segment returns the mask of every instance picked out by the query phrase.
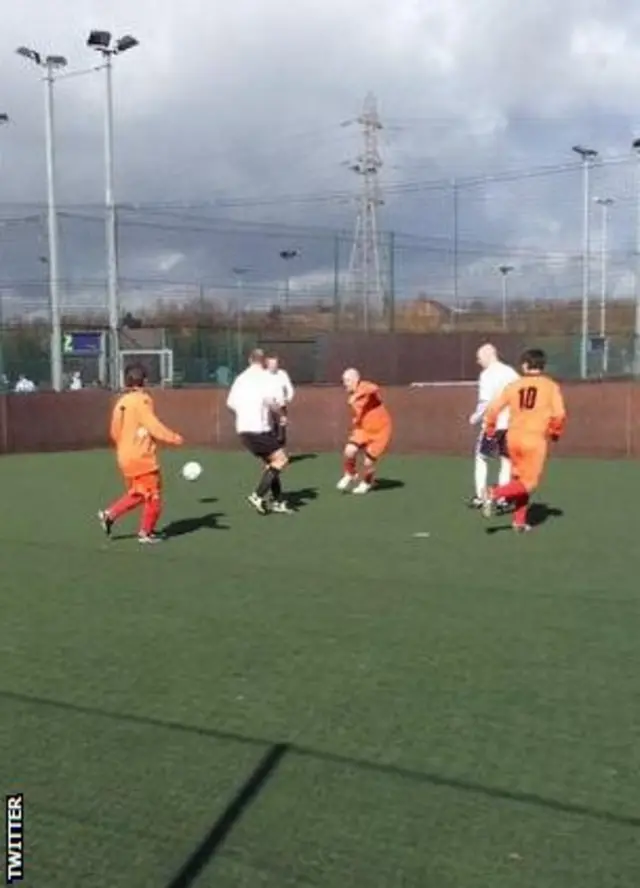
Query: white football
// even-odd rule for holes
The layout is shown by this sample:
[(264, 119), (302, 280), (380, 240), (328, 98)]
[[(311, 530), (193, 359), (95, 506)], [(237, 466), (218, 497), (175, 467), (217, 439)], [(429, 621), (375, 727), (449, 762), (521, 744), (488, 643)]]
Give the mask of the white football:
[(182, 467), (181, 474), (185, 480), (192, 482), (198, 479), (202, 472), (202, 466), (198, 462), (192, 461), (187, 463)]

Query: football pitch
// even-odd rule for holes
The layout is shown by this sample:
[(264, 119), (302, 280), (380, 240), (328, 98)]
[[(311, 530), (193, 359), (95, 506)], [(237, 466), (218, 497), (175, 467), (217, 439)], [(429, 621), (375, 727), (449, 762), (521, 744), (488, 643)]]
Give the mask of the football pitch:
[(0, 774), (5, 793), (25, 793), (25, 888), (591, 888), (636, 888), (640, 883), (640, 556), (637, 504), (640, 498), (640, 465), (558, 459), (550, 465), (534, 517), (540, 526), (526, 537), (511, 534), (507, 519), (484, 520), (463, 506), (471, 482), (471, 460), (397, 456), (384, 462), (382, 489), (362, 498), (337, 494), (340, 459), (326, 456), (295, 461), (284, 480), (300, 512), (261, 518), (243, 500), (255, 482), (256, 466), (247, 455), (188, 452), (205, 466), (200, 482), (188, 484), (179, 477), (180, 454), (164, 455), (169, 542), (156, 547), (138, 547), (135, 520), (124, 522), (107, 544), (94, 518), (97, 509), (121, 490), (111, 455), (103, 452), (3, 458), (0, 462), (2, 575), (1, 583)]

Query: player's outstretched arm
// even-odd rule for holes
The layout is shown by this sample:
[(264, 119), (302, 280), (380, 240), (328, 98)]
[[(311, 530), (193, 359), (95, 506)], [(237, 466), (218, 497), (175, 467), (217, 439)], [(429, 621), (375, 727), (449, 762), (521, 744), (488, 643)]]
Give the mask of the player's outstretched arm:
[(161, 443), (176, 446), (181, 446), (184, 442), (183, 437), (178, 433), (167, 427), (159, 420), (150, 404), (146, 404), (141, 411), (141, 423), (147, 430), (154, 440)]

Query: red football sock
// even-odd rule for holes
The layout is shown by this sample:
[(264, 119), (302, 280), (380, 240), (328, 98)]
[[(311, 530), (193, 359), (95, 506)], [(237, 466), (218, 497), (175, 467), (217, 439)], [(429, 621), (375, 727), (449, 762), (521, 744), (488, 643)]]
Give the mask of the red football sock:
[(160, 501), (155, 499), (145, 501), (140, 530), (141, 534), (150, 535), (154, 533), (162, 511), (162, 505)]
[(374, 479), (375, 471), (373, 467), (365, 467), (362, 474), (362, 479), (366, 484), (371, 485)]
[(529, 495), (525, 493), (515, 500), (516, 509), (515, 507), (513, 525), (522, 526), (526, 524), (529, 500)]
[(350, 458), (345, 458), (344, 463), (344, 472), (346, 475), (355, 476), (357, 469), (355, 456)]
[(519, 481), (515, 480), (501, 486), (494, 487), (492, 491), (492, 500), (498, 500), (502, 499), (507, 500), (517, 500), (524, 496), (528, 501), (528, 493), (523, 484)]
[(133, 493), (127, 493), (111, 505), (106, 511), (112, 521), (116, 521), (124, 515), (140, 506), (142, 499), (141, 495)]

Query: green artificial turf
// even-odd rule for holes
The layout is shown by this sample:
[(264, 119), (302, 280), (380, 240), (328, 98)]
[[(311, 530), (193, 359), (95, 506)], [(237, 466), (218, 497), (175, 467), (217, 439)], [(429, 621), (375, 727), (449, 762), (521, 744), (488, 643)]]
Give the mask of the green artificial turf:
[[(142, 548), (131, 537), (106, 543), (93, 516), (120, 489), (110, 453), (12, 457), (0, 460), (2, 579), (0, 583), (0, 781), (5, 791), (26, 794), (26, 888), (433, 888), (636, 888), (640, 883), (640, 555), (635, 508), (640, 490), (640, 468), (634, 463), (554, 461), (538, 499), (558, 511), (527, 537), (486, 530), (508, 524), (504, 518), (488, 522), (464, 508), (472, 468), (468, 459), (389, 458), (382, 475), (402, 483), (361, 498), (336, 493), (340, 459), (323, 457), (295, 462), (284, 480), (303, 502), (298, 515), (257, 517), (244, 502), (257, 470), (246, 454), (190, 453), (206, 468), (200, 481), (190, 485), (178, 478), (179, 454), (166, 454), (166, 519), (179, 533), (163, 546)], [(136, 523), (128, 519), (115, 533), (134, 534)]]

